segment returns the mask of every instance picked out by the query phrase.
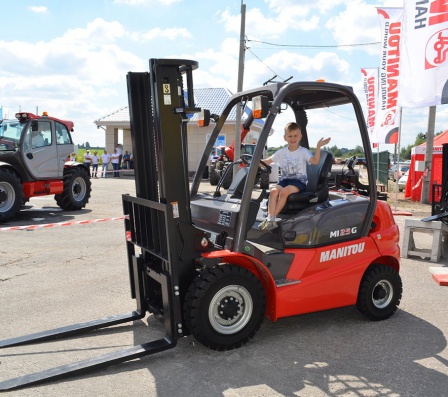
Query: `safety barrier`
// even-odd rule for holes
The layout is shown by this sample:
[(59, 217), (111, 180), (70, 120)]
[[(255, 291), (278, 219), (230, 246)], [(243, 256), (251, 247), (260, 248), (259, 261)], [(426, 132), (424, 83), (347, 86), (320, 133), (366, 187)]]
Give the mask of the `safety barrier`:
[(129, 218), (126, 216), (120, 216), (122, 217), (104, 218), (89, 220), (74, 221), (66, 222), (52, 223), (46, 224), (32, 225), (16, 226), (6, 227), (0, 228), (0, 231), (29, 230), (57, 227), (77, 225), (84, 225), (94, 223), (99, 223), (103, 222), (119, 220), (123, 220)]

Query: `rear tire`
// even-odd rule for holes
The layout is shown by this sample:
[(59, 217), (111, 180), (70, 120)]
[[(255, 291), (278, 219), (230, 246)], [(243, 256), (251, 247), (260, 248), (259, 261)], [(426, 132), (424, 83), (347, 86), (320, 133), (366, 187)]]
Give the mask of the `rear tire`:
[(0, 222), (5, 222), (13, 218), (19, 211), (23, 201), (23, 193), (22, 186), (20, 180), (15, 173), (10, 170), (5, 168), (0, 168)]
[(85, 207), (89, 200), (91, 193), (91, 183), (90, 176), (87, 170), (81, 167), (73, 167), (65, 171), (63, 180), (64, 186), (63, 193), (55, 195), (55, 199), (59, 207), (68, 211), (79, 210)]
[(211, 166), (210, 165), (209, 172), (209, 179), (210, 185), (215, 186), (218, 184), (220, 177), (216, 171), (216, 168)]
[(265, 293), (261, 282), (253, 273), (242, 267), (231, 265), (224, 265), (211, 268), (207, 268), (198, 275), (190, 286), (184, 301), (184, 317), (188, 328), (194, 337), (204, 345), (214, 350), (228, 350), (240, 347), (249, 341), (256, 333), (260, 327), (264, 317), (265, 307)]
[(233, 169), (228, 172), (226, 176), (226, 174), (228, 167), (232, 167), (233, 165), (232, 163), (228, 163), (230, 164), (225, 165), (222, 171), (221, 178), (225, 175), (225, 179), (223, 180), (222, 187), (227, 190), (230, 186), (232, 184), (233, 178)]
[(384, 265), (374, 264), (367, 269), (361, 281), (360, 287), (357, 300), (357, 307), (358, 311), (371, 320), (378, 321), (387, 319), (396, 311), (401, 299), (402, 293), (402, 281), (397, 271), (392, 267)]

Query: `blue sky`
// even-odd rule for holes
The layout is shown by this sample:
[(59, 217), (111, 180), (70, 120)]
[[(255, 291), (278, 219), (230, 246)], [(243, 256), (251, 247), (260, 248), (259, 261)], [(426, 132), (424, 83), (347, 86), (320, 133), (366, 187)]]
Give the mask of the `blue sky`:
[[(46, 111), (59, 118), (75, 121), (74, 139), (76, 143), (88, 142), (92, 145), (104, 145), (103, 131), (97, 129), (92, 121), (127, 105), (126, 72), (148, 71), (148, 58), (184, 58), (199, 61), (199, 69), (193, 73), (195, 87), (227, 88), (232, 92), (236, 91), (237, 81), (241, 0), (212, 1), (162, 0), (80, 0), (72, 1), (50, 0), (23, 1), (0, 0), (3, 17), (0, 38), (0, 106), (14, 114), (19, 108), (33, 112), (38, 107), (39, 113)], [(380, 44), (356, 45), (380, 42), (380, 27), (375, 6), (402, 6), (402, 0), (375, 1), (347, 0), (246, 0), (246, 41), (244, 84), (245, 89), (260, 85), (277, 74), (277, 80), (292, 77), (294, 81), (320, 79), (352, 86), (365, 109), (360, 68), (379, 66)], [(427, 129), (428, 109), (403, 109), (402, 134), (402, 146), (413, 143), (417, 134)], [(358, 143), (349, 132), (339, 128), (332, 136), (332, 144), (342, 147), (353, 147)], [(448, 129), (448, 109), (445, 105), (437, 107), (436, 132)], [(278, 132), (267, 141), (270, 146), (283, 145), (281, 125), (274, 125)], [(314, 131), (310, 125), (311, 145), (321, 137), (320, 131)], [(384, 145), (384, 149), (393, 150), (393, 145)]]

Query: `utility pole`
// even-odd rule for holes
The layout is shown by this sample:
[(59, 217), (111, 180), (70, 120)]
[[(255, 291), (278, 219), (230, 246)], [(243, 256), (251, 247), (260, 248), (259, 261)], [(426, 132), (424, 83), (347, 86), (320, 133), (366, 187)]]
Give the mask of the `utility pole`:
[(430, 186), (432, 174), (432, 167), (433, 147), (435, 124), (436, 110), (436, 106), (430, 106), (429, 110), (428, 123), (425, 158), (425, 170), (422, 188), (421, 203), (425, 204), (429, 204)]
[[(245, 50), (245, 22), (246, 6), (242, 0), (241, 5), (241, 19), (240, 36), (239, 59), (237, 91), (238, 92), (242, 91), (243, 87), (244, 66)], [(236, 107), (235, 130), (234, 161), (236, 161), (240, 158), (241, 154), (241, 105), (237, 103)], [(233, 171), (234, 178), (237, 172), (238, 172), (238, 168), (234, 166)]]

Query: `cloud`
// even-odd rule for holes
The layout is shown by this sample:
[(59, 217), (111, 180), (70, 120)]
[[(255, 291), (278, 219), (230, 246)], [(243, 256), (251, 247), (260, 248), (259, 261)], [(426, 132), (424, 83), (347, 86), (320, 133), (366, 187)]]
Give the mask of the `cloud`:
[(246, 88), (261, 85), (266, 81), (276, 75), (275, 81), (282, 81), (287, 79), (293, 77), (292, 81), (303, 81), (307, 80), (314, 81), (318, 79), (324, 79), (327, 81), (336, 82), (348, 77), (350, 69), (349, 63), (334, 53), (330, 52), (320, 52), (313, 56), (308, 56), (289, 51), (284, 50), (275, 53), (263, 59), (263, 64), (257, 59), (249, 55), (246, 56), (245, 75), (245, 82), (244, 84)]
[(165, 5), (169, 5), (183, 1), (181, 0), (114, 0), (114, 3), (119, 4), (132, 5), (130, 6), (150, 5), (155, 4), (159, 5), (160, 4)]
[(166, 29), (155, 28), (143, 33), (129, 32), (128, 34), (131, 39), (138, 42), (142, 42), (160, 39), (167, 39), (172, 41), (180, 38), (191, 39), (193, 35), (185, 28), (180, 28), (175, 27)]
[(48, 10), (49, 9), (45, 6), (29, 6), (28, 9), (33, 12), (38, 13), (46, 13)]
[[(325, 25), (325, 28), (331, 31), (336, 42), (341, 45), (368, 43), (380, 42), (380, 25), (377, 12), (377, 7), (386, 6), (402, 6), (402, 1), (398, 0), (386, 0), (373, 5), (361, 0), (353, 0), (347, 4), (345, 9), (329, 19)], [(380, 44), (362, 47), (356, 46), (357, 50), (362, 49), (372, 55), (379, 54), (379, 48)], [(352, 51), (354, 47), (340, 47), (340, 49), (347, 51)]]
[[(258, 8), (249, 9), (246, 13), (246, 35), (253, 37), (278, 37), (282, 34), (291, 29), (293, 30), (306, 31), (317, 29), (319, 25), (319, 17), (315, 15), (309, 16), (309, 8), (301, 4), (282, 8), (275, 8), (272, 17), (267, 16)], [(226, 31), (236, 33), (240, 33), (241, 17), (240, 13), (232, 15), (227, 9), (220, 14), (220, 22), (222, 22)]]
[[(121, 48), (116, 42), (125, 36), (125, 30), (119, 22), (108, 22), (99, 17), (83, 28), (69, 29), (60, 36), (48, 41), (31, 42), (17, 41), (8, 42), (0, 41), (0, 50), (4, 56), (0, 58), (0, 67), (2, 71), (0, 78), (0, 89), (3, 98), (7, 98), (5, 105), (16, 110), (20, 107), (33, 113), (38, 105), (40, 112), (46, 110), (55, 117), (74, 120), (77, 133), (74, 142), (93, 141), (86, 135), (89, 130), (94, 130), (93, 120), (112, 111), (116, 104), (126, 102), (126, 75), (128, 71), (146, 71), (148, 62), (131, 52)], [(104, 134), (96, 138), (101, 143), (104, 139)]]

